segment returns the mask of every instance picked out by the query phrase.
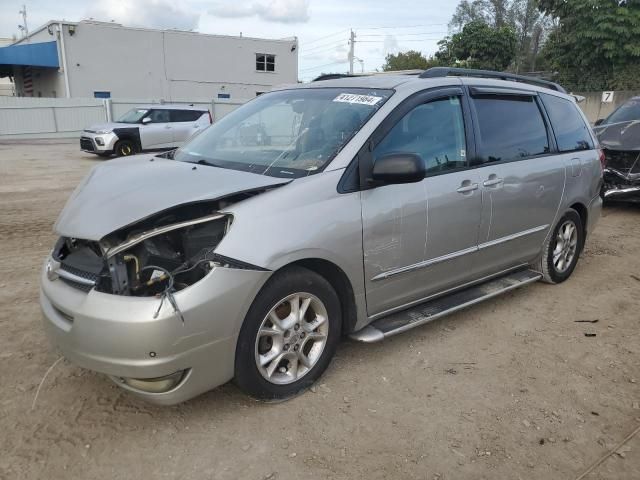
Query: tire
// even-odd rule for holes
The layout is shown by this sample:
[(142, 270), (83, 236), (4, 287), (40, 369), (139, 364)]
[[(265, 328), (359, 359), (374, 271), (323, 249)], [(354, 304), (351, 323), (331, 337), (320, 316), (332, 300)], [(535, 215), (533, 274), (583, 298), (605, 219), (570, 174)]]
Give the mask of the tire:
[[(541, 256), (538, 261), (538, 267), (543, 276), (542, 280), (547, 283), (552, 284), (562, 283), (570, 277), (578, 261), (579, 256), (582, 251), (584, 244), (584, 229), (580, 215), (574, 209), (569, 209), (559, 220), (551, 233), (545, 241)], [(559, 235), (562, 230), (563, 234)], [(567, 243), (562, 244), (563, 241)]]
[[(341, 334), (341, 311), (339, 298), (328, 281), (314, 272), (301, 267), (290, 267), (273, 275), (264, 286), (253, 302), (246, 316), (237, 341), (235, 360), (235, 383), (250, 396), (265, 400), (282, 400), (292, 397), (311, 386), (322, 374), (328, 366), (336, 350)], [(296, 304), (307, 312), (297, 320), (292, 311)]]
[(119, 157), (124, 156), (134, 155), (137, 151), (136, 145), (133, 141), (129, 140), (120, 140), (115, 144), (114, 151), (115, 155)]

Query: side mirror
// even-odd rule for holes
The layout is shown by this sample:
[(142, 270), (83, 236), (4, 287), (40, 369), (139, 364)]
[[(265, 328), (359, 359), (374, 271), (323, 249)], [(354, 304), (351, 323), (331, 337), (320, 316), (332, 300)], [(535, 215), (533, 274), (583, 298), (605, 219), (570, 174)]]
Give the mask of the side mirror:
[(152, 119), (149, 117), (144, 117), (142, 120), (142, 124), (147, 124), (152, 122)]
[(597, 126), (601, 125), (604, 121), (604, 119), (600, 118), (602, 119), (597, 119), (594, 124), (594, 126)]
[(391, 153), (376, 159), (373, 167), (372, 176), (372, 180), (388, 184), (399, 184), (419, 182), (425, 178), (426, 172), (424, 161), (418, 154), (410, 153)]

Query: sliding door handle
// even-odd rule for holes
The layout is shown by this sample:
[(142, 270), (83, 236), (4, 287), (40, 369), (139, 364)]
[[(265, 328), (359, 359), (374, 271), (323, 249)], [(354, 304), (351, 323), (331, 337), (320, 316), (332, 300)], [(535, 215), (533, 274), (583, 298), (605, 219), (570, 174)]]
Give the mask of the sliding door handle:
[(496, 178), (491, 178), (483, 182), (483, 186), (487, 187), (494, 186), (498, 185), (503, 183), (503, 180), (504, 179), (495, 177)]
[(468, 193), (478, 189), (478, 184), (476, 183), (466, 183), (466, 185), (463, 181), (463, 185), (458, 188), (457, 191), (459, 193)]

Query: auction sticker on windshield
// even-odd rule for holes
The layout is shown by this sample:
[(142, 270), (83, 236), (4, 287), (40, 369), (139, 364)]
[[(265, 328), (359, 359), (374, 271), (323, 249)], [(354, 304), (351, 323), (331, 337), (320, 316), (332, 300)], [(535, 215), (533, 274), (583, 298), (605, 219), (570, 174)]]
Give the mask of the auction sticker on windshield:
[(339, 102), (355, 104), (360, 104), (372, 106), (377, 104), (383, 97), (345, 93), (341, 93), (332, 101)]

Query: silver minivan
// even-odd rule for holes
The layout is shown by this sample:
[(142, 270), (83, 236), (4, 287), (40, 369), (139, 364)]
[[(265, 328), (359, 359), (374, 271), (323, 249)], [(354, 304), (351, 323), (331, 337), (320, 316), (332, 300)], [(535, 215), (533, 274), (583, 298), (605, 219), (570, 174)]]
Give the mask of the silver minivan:
[(561, 283), (572, 274), (584, 245), (601, 213), (602, 153), (576, 101), (557, 84), (496, 72), (437, 68), (418, 75), (379, 75), (318, 81), (261, 95), (214, 124), (175, 152), (118, 159), (96, 166), (72, 194), (54, 226), (60, 237), (43, 266), (41, 300), (47, 334), (70, 362), (107, 375), (123, 388), (156, 404), (181, 402), (231, 380), (251, 396), (268, 399), (287, 398), (308, 388), (326, 369), (342, 336), (373, 343), (530, 282)]

